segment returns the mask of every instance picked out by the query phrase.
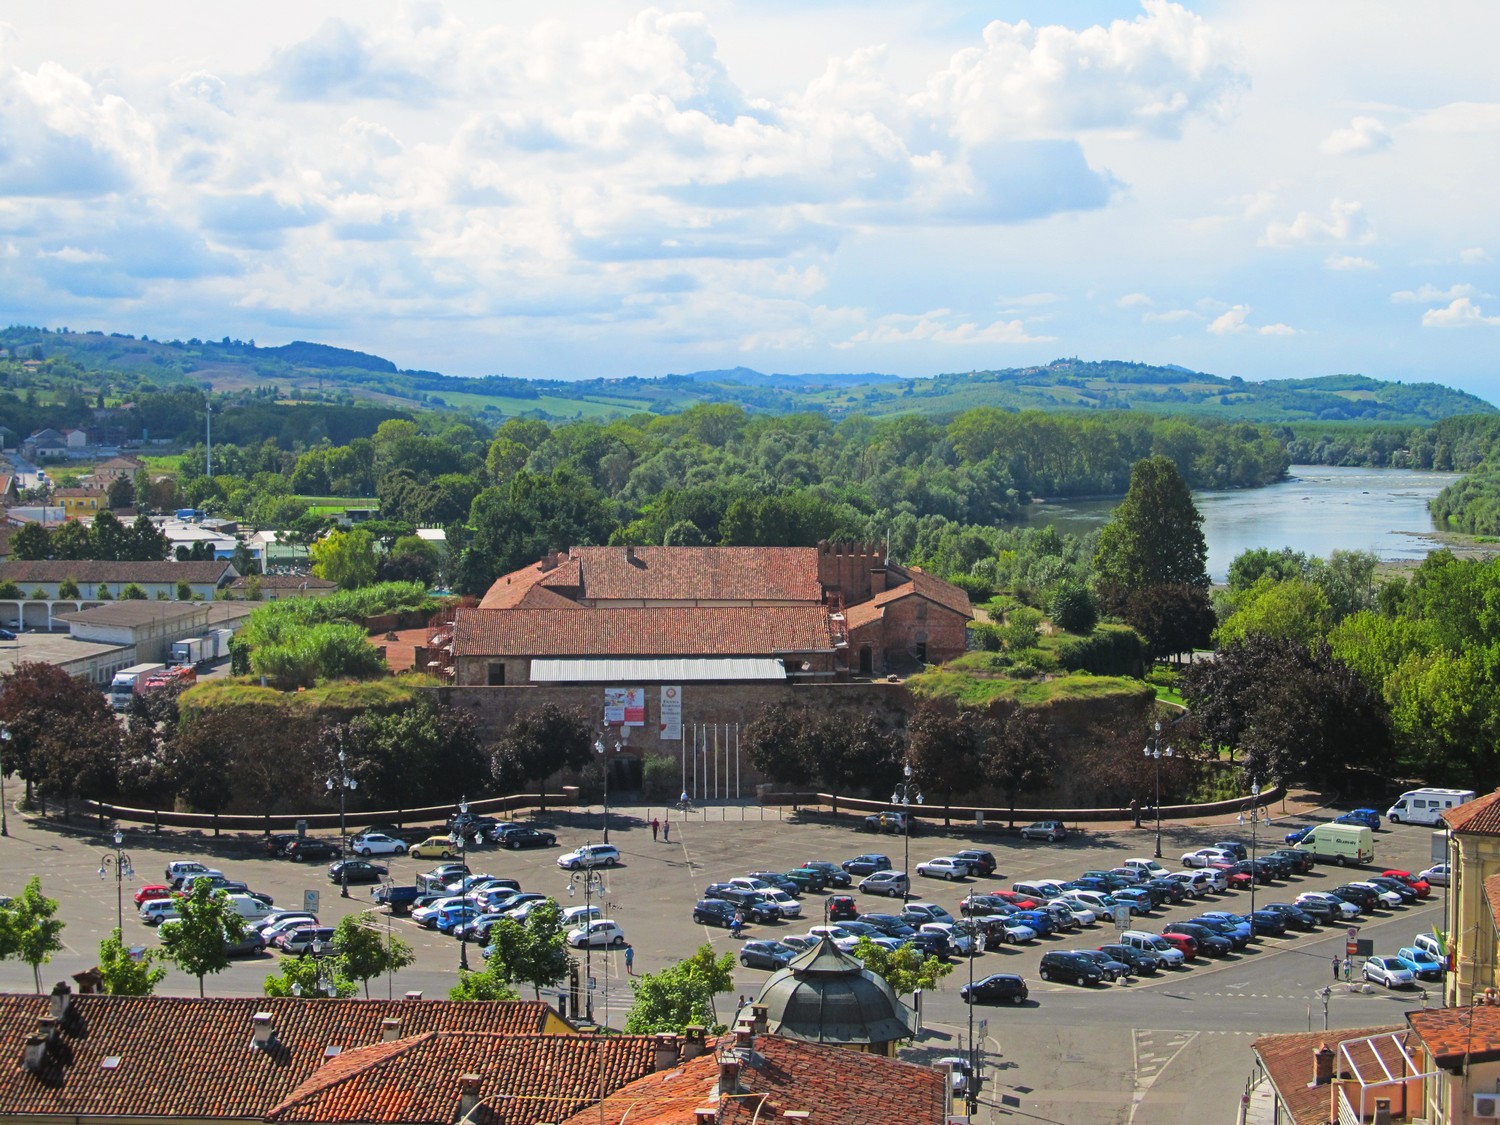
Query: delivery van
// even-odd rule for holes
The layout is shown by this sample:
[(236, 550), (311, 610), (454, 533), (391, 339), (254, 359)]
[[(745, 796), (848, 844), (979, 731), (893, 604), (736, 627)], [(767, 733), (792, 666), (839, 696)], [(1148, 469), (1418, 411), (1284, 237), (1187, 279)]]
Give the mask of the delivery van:
[(273, 912), (273, 907), (260, 899), (244, 893), (231, 893), (226, 896), (228, 905), (247, 922), (253, 923), (264, 919)]
[(1439, 825), (1442, 812), (1474, 799), (1477, 793), (1472, 790), (1433, 788), (1424, 788), (1404, 793), (1386, 812), (1386, 819), (1392, 823), (1407, 823), (1427, 825)]
[(1324, 823), (1314, 826), (1301, 841), (1293, 846), (1298, 850), (1310, 852), (1317, 861), (1343, 866), (1350, 864), (1363, 865), (1372, 862), (1375, 856), (1372, 830), (1363, 825)]

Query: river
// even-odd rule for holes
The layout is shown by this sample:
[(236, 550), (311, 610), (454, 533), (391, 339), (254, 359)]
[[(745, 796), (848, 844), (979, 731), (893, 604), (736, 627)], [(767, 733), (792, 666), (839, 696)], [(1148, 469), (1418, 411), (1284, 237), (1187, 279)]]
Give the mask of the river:
[[(1370, 550), (1384, 560), (1419, 560), (1438, 544), (1427, 502), (1463, 474), (1406, 470), (1293, 465), (1287, 479), (1264, 488), (1229, 491), (1194, 491), (1193, 500), (1204, 517), (1203, 528), (1208, 550), (1208, 568), (1212, 581), (1225, 582), (1230, 562), (1246, 549), (1288, 547), (1324, 559), (1335, 549)], [(1081, 535), (1106, 523), (1119, 498), (1103, 500), (1049, 501), (1033, 505), (1027, 513), (1030, 524), (1052, 524), (1062, 531)]]

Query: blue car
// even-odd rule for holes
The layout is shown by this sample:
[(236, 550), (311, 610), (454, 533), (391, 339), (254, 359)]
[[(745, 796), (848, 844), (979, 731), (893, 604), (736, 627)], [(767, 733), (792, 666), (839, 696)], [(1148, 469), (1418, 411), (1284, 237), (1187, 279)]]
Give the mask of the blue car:
[(1295, 845), (1301, 842), (1312, 830), (1314, 826), (1311, 825), (1289, 832), (1285, 836), (1285, 842), (1289, 845)]
[(1443, 963), (1426, 950), (1414, 947), (1401, 947), (1396, 958), (1420, 980), (1442, 980), (1444, 973)]
[(1333, 819), (1333, 823), (1359, 825), (1367, 827), (1373, 831), (1381, 829), (1381, 819), (1379, 813), (1373, 808), (1358, 808)]
[(451, 934), (457, 926), (471, 921), (478, 917), (480, 912), (474, 906), (465, 905), (445, 907), (432, 918), (433, 927), (444, 933)]
[(1033, 929), (1039, 937), (1049, 936), (1055, 932), (1057, 928), (1056, 920), (1047, 911), (1021, 910), (1009, 916), (1007, 920), (1013, 923), (1019, 922)]

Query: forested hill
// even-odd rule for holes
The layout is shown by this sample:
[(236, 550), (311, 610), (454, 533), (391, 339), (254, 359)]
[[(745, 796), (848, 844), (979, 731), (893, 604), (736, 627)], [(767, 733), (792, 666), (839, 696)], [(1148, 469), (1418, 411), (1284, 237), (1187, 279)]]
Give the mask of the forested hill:
[[(493, 418), (522, 415), (550, 420), (621, 417), (637, 413), (674, 414), (696, 405), (724, 403), (763, 413), (822, 412), (831, 416), (913, 414), (945, 419), (981, 405), (1008, 410), (1078, 411), (1125, 410), (1260, 422), (1430, 423), (1450, 416), (1496, 412), (1495, 405), (1435, 383), (1391, 383), (1355, 375), (1250, 382), (1181, 368), (1116, 361), (1057, 360), (1045, 366), (948, 374), (910, 380), (887, 374), (766, 374), (742, 367), (647, 378), (635, 376), (581, 380), (524, 379), (501, 375), (472, 378), (400, 368), (387, 359), (354, 350), (300, 341), (270, 348), (234, 339), (161, 341), (120, 334), (14, 327), (0, 331), (0, 346), (13, 364), (36, 360), (87, 395), (100, 390), (113, 399), (147, 382), (158, 389), (185, 389), (207, 385), (220, 392), (254, 391), (272, 400), (372, 404), (395, 409), (458, 409)], [(24, 384), (61, 391), (58, 382)]]

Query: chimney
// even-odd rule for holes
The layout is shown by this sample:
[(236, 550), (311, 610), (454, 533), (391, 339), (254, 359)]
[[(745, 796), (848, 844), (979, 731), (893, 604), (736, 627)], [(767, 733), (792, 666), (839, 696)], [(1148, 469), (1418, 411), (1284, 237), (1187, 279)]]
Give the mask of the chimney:
[(275, 1039), (275, 1029), (271, 1013), (264, 1011), (255, 1013), (252, 1017), (252, 1041), (250, 1045), (252, 1049), (265, 1051), (270, 1049)]
[(1374, 1107), (1371, 1125), (1392, 1125), (1391, 1101), (1390, 1097), (1375, 1097), (1374, 1102)]
[(699, 1056), (706, 1051), (705, 1040), (706, 1031), (703, 1025), (688, 1025), (685, 1029), (681, 1058), (684, 1063)]
[(400, 1038), (401, 1032), (401, 1020), (397, 1018), (385, 1018), (381, 1024), (381, 1042), (391, 1042)]
[(741, 1063), (737, 1055), (729, 1053), (719, 1055), (719, 1079), (717, 1093), (721, 1098), (739, 1093), (739, 1078)]
[(752, 1028), (755, 1034), (766, 1034), (768, 1030), (768, 1010), (767, 1005), (758, 1003), (751, 1006), (752, 1020)]
[(409, 1001), (420, 1001), (423, 997), (423, 992), (420, 990), (412, 990), (405, 993), (405, 999)]
[(747, 1023), (740, 1023), (735, 1030), (735, 1049), (749, 1050), (753, 1048), (754, 1040), (754, 1034), (751, 1026)]
[(23, 1068), (36, 1074), (41, 1068), (46, 1054), (47, 1040), (41, 1036), (34, 1035), (27, 1038), (23, 1054)]
[(59, 981), (55, 986), (50, 996), (51, 1012), (52, 1018), (60, 1023), (65, 1019), (71, 1008), (72, 993), (70, 988), (66, 983)]
[(1314, 1087), (1328, 1084), (1332, 1079), (1335, 1053), (1324, 1041), (1314, 1052), (1314, 1068), (1313, 1081), (1309, 1084)]
[(38, 1025), (36, 1034), (43, 1039), (49, 1047), (56, 1042), (58, 1034), (58, 1020), (48, 1017), (41, 1017), (38, 1021)]
[(626, 545), (624, 549), (626, 561), (629, 563), (634, 563), (635, 559), (635, 553), (633, 545)]
[(694, 1117), (695, 1125), (716, 1125), (718, 1114), (717, 1107), (699, 1107), (694, 1110)]
[(674, 1034), (663, 1033), (655, 1036), (655, 1057), (654, 1070), (658, 1072), (672, 1068), (677, 1064), (680, 1053), (678, 1037)]
[(457, 1119), (461, 1121), (468, 1119), (480, 1103), (480, 1091), (481, 1079), (479, 1074), (471, 1072), (459, 1076), (459, 1103)]

